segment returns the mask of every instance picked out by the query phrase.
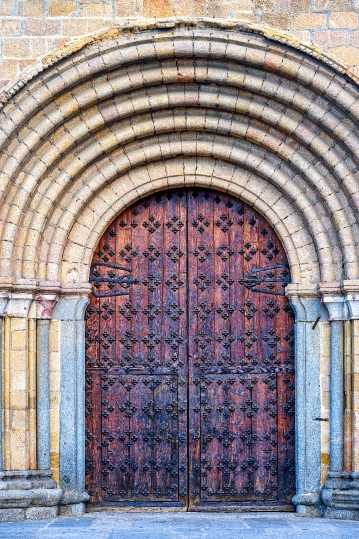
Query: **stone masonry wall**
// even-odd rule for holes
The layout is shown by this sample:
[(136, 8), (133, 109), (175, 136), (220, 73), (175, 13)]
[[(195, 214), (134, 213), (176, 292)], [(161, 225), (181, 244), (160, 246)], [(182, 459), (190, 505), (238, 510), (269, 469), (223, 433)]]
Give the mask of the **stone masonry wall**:
[(200, 16), (230, 18), (235, 18), (279, 29), (331, 52), (339, 58), (359, 68), (359, 28), (358, 24), (359, 0), (113, 0), (0, 0), (0, 89), (28, 66), (50, 52), (81, 36), (107, 28), (127, 17), (146, 18), (179, 16)]

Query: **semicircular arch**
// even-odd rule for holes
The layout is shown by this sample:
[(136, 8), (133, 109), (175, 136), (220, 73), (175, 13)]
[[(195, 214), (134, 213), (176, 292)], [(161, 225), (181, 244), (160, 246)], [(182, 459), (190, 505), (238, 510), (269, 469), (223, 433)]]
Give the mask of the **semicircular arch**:
[(11, 286), (36, 287), (46, 281), (66, 290), (68, 273), (76, 264), (73, 254), (77, 249), (80, 282), (85, 288), (92, 251), (101, 232), (122, 209), (137, 198), (166, 185), (174, 186), (201, 183), (236, 194), (268, 218), (285, 246), (296, 284), (359, 278), (358, 227), (359, 91), (349, 69), (323, 53), (319, 59), (317, 51), (280, 37), (274, 43), (260, 27), (200, 19), (172, 21), (169, 27), (159, 21), (144, 27), (120, 27), (87, 39), (86, 46), (73, 44), (55, 56), (46, 58), (23, 77), (26, 84), (5, 88), (1, 118), (0, 143), (1, 182), (3, 186), (0, 220), (0, 279)]

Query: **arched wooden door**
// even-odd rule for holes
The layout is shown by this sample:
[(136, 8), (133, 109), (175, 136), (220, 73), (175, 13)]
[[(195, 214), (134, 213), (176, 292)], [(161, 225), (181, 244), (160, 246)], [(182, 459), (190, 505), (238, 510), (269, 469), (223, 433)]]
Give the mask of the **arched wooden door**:
[(285, 252), (271, 226), (252, 208), (231, 196), (207, 190), (187, 189), (160, 193), (138, 202), (124, 212), (108, 227), (94, 255), (90, 278), (93, 290), (86, 316), (86, 445), (87, 489), (93, 504), (182, 506), (194, 510), (244, 506), (263, 506), (274, 509), (290, 509), (294, 492), (294, 380), (293, 315), (283, 291), (290, 276)]

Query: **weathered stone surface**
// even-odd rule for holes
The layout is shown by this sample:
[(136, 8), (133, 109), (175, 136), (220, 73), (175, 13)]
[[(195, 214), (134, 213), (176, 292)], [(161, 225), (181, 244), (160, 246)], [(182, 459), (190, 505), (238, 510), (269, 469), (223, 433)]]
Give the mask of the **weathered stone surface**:
[(7, 508), (24, 508), (29, 506), (32, 501), (33, 497), (33, 492), (28, 490), (6, 490), (0, 491), (0, 509)]
[(57, 505), (59, 502), (63, 492), (62, 489), (58, 489), (54, 488), (55, 489), (37, 489), (33, 491), (32, 505), (36, 506), (40, 506), (49, 507)]
[(320, 495), (317, 493), (301, 493), (303, 494), (298, 494), (294, 496), (292, 500), (293, 504), (298, 505), (307, 505), (311, 506), (318, 505), (320, 502)]
[(57, 517), (58, 515), (58, 506), (56, 505), (57, 506), (47, 507), (30, 507), (25, 510), (25, 519), (28, 520), (38, 520), (53, 519)]
[(59, 515), (62, 516), (80, 516), (86, 513), (86, 504), (84, 503), (76, 503), (74, 504), (64, 505), (60, 505), (59, 508)]
[(21, 521), (25, 520), (25, 511), (26, 510), (22, 509), (10, 508), (12, 509), (0, 509), (0, 522), (14, 522)]
[(60, 500), (60, 505), (74, 505), (86, 502), (89, 500), (89, 496), (86, 492), (66, 491), (62, 496)]

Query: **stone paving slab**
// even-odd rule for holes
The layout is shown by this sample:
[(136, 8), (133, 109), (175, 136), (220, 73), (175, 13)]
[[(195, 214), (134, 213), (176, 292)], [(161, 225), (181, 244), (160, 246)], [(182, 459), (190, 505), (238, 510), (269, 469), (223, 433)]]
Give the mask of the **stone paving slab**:
[(59, 518), (52, 520), (32, 522), (8, 523), (0, 524), (0, 539), (139, 539), (278, 539), (359, 539), (359, 522), (321, 519), (310, 519), (298, 517), (294, 514), (272, 513), (268, 514), (258, 513), (185, 513), (181, 512), (151, 513), (127, 513), (123, 512), (115, 513), (108, 513), (87, 514), (79, 518)]

